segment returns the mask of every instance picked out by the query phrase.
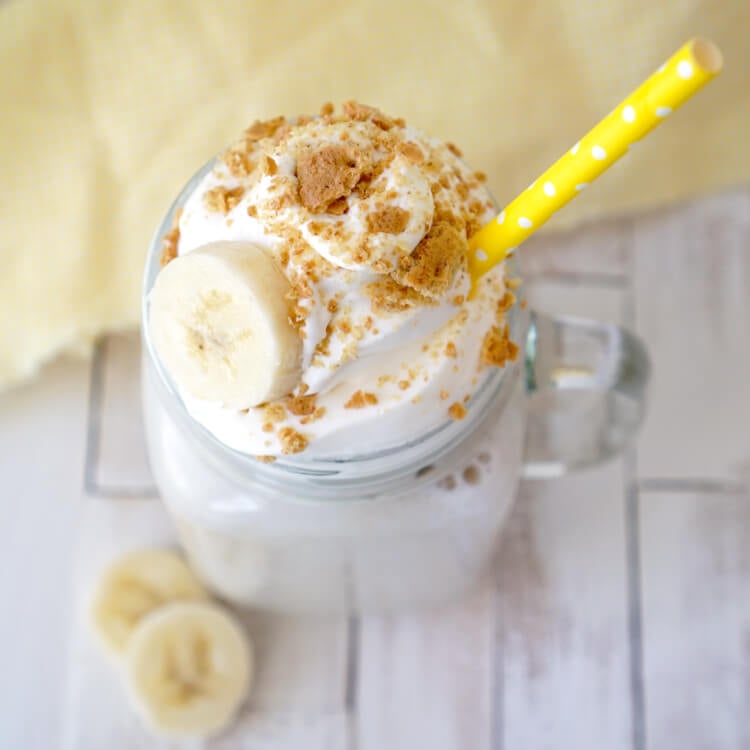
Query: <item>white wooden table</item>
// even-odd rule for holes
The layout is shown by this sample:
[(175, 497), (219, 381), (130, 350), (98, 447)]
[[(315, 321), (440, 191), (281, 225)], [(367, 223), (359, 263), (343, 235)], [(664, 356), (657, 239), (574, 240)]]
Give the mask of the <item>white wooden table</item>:
[[(398, 616), (308, 621), (256, 616), (248, 623), (258, 647), (258, 680), (240, 725), (210, 748), (532, 750), (547, 748), (662, 750), (750, 748), (750, 189), (740, 189), (652, 215), (602, 223), (571, 234), (536, 240), (522, 252), (528, 297), (536, 307), (624, 322), (647, 340), (654, 363), (650, 415), (636, 446), (619, 461), (561, 480), (524, 483), (499, 553), (495, 585), (442, 611)], [(138, 399), (138, 344), (136, 335), (116, 335), (101, 341), (92, 364), (58, 360), (37, 381), (0, 397), (1, 527), (4, 541), (0, 556), (0, 750), (165, 748), (141, 729), (127, 710), (118, 680), (92, 643), (84, 623), (88, 587), (106, 561), (121, 549), (173, 538), (154, 492), (143, 448)]]

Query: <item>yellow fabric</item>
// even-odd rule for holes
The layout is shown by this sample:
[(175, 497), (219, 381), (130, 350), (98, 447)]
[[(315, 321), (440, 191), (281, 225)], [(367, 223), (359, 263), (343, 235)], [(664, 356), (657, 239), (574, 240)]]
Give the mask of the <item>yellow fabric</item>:
[(376, 105), (461, 146), (469, 162), (486, 172), (499, 203), (507, 202), (687, 39), (700, 34), (714, 39), (725, 52), (725, 72), (551, 222), (552, 227), (671, 201), (750, 179), (750, 6), (746, 0), (431, 0), (279, 0), (269, 1), (129, 0), (15, 0), (0, 9), (0, 385), (24, 377), (57, 352), (84, 344), (102, 330), (135, 325), (139, 317), (139, 285), (145, 250), (157, 221), (191, 173), (254, 118), (316, 111), (324, 100), (356, 99)]

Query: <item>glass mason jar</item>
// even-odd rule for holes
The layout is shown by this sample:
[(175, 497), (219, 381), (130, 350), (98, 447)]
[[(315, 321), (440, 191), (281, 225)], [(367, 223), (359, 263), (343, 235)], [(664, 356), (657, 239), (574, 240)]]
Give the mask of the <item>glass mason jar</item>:
[(188, 414), (174, 385), (155, 353), (148, 325), (148, 294), (160, 269), (161, 239), (171, 226), (174, 215), (213, 164), (209, 163), (188, 183), (156, 231), (147, 260), (143, 298), (143, 403), (148, 452), (155, 480), (192, 565), (212, 590), (237, 605), (287, 612), (380, 611), (440, 603), (479, 583), (487, 572), (521, 476), (559, 476), (574, 467), (597, 462), (619, 451), (641, 422), (649, 365), (641, 342), (617, 326), (527, 313), (516, 306), (508, 313), (512, 338), (522, 346), (519, 360), (501, 370), (491, 368), (469, 404), (463, 421), (447, 420), (427, 433), (383, 450), (346, 457), (304, 458), (304, 452), (266, 464), (225, 446)]

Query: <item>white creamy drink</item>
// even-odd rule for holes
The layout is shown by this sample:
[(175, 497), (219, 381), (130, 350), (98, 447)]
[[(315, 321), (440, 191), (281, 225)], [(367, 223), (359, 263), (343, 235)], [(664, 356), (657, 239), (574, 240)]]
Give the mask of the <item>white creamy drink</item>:
[[(228, 449), (226, 461), (248, 457), (275, 488), (242, 491), (189, 456), (191, 438), (162, 415), (146, 372), (146, 412), (152, 452), (170, 454), (154, 472), (196, 566), (213, 587), (240, 602), (282, 609), (385, 606), (434, 599), (464, 587), (486, 562), (517, 479), (523, 423), (517, 397), (500, 418), (480, 420), (496, 408), (490, 400), (473, 416), (472, 406), (489, 379), (518, 358), (506, 316), (516, 300), (502, 264), (482, 278), (470, 299), (467, 266), (468, 238), (496, 212), (482, 175), (465, 166), (456, 147), (434, 139), (370, 107), (349, 102), (339, 114), (328, 104), (318, 117), (256, 122), (206, 173), (184, 203), (175, 228), (165, 237), (162, 268), (150, 293), (146, 334), (189, 416)], [(329, 502), (291, 482), (285, 490), (275, 478), (287, 463), (303, 475), (309, 466), (356, 463), (358, 457), (404, 452), (448, 423), (475, 419), (474, 434), (453, 440), (449, 459), (413, 465), (416, 485), (374, 492), (331, 487)], [(388, 578), (402, 579), (395, 597)]]

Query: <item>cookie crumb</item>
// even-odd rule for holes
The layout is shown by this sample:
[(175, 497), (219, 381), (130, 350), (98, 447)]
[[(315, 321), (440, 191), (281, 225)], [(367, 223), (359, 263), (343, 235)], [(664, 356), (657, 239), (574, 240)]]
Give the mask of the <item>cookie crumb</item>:
[(293, 414), (299, 416), (308, 416), (314, 413), (316, 409), (316, 402), (317, 394), (309, 394), (311, 395), (293, 396), (287, 397), (285, 401), (288, 411)]
[(440, 399), (442, 400), (446, 400), (450, 397), (450, 393), (444, 389), (440, 391)]
[[(353, 101), (345, 101), (342, 107), (344, 114), (352, 120), (361, 121), (369, 120), (378, 127), (385, 131), (389, 130), (399, 123), (376, 108)], [(406, 123), (402, 120), (403, 125), (401, 125), (402, 128)]]
[(410, 214), (404, 209), (394, 206), (388, 206), (372, 212), (367, 215), (367, 222), (368, 230), (372, 233), (400, 234), (405, 230), (409, 220)]
[(399, 389), (404, 390), (406, 390), (411, 387), (411, 382), (412, 381), (403, 379), (398, 381), (398, 385)]
[(450, 341), (446, 345), (444, 351), (445, 355), (452, 358), (457, 358), (457, 350), (454, 342)]
[(178, 208), (173, 217), (171, 229), (166, 233), (162, 239), (162, 252), (160, 258), (160, 267), (162, 268), (178, 256), (178, 247), (180, 235), (179, 220), (182, 214), (182, 208)]
[(286, 418), (287, 414), (285, 407), (280, 403), (270, 403), (265, 406), (263, 411), (266, 422), (277, 423), (282, 421)]
[(245, 188), (241, 186), (229, 189), (222, 186), (218, 186), (207, 191), (203, 197), (204, 204), (209, 210), (219, 212), (226, 214), (236, 206), (241, 200), (245, 192)]
[(312, 413), (302, 417), (300, 421), (301, 424), (305, 425), (310, 423), (316, 421), (321, 418), (325, 415), (326, 411), (325, 407), (320, 406), (316, 408)]
[(301, 452), (308, 446), (308, 440), (302, 434), (290, 427), (284, 427), (278, 431), (278, 436), (282, 446), (282, 454), (292, 454)]
[(275, 135), (278, 129), (285, 123), (285, 119), (282, 115), (268, 120), (262, 121), (257, 120), (245, 130), (245, 137), (248, 142), (252, 143)]
[(521, 279), (517, 277), (513, 278), (509, 278), (505, 280), (505, 284), (507, 288), (514, 291), (518, 289), (521, 285)]
[(514, 305), (516, 301), (516, 297), (513, 293), (509, 291), (505, 291), (504, 295), (499, 301), (497, 305), (497, 311), (499, 315), (509, 310)]
[(352, 395), (348, 401), (344, 404), (344, 408), (351, 409), (360, 409), (370, 405), (374, 405), (378, 403), (378, 400), (375, 394), (358, 390), (357, 389)]
[(253, 168), (252, 163), (246, 151), (239, 147), (233, 147), (227, 151), (220, 157), (222, 161), (228, 169), (231, 175), (238, 178), (249, 176)]
[(445, 220), (434, 224), (409, 256), (402, 257), (392, 275), (398, 283), (411, 288), (431, 298), (439, 298), (444, 295), (452, 283), (457, 272), (465, 262), (468, 245), (466, 236)]
[(346, 197), (340, 197), (335, 200), (328, 205), (326, 209), (326, 212), (333, 215), (343, 215), (347, 213), (349, 209), (348, 201)]
[(415, 143), (408, 141), (397, 144), (396, 149), (396, 153), (404, 156), (409, 161), (415, 164), (420, 164), (424, 162), (425, 157), (420, 147)]
[(261, 168), (264, 174), (271, 176), (277, 174), (278, 170), (278, 166), (276, 161), (270, 156), (266, 154), (262, 157), (261, 162)]
[(449, 407), (448, 412), (452, 419), (457, 420), (461, 420), (465, 418), (467, 412), (464, 406), (459, 402), (455, 402)]
[(455, 144), (451, 142), (446, 142), (446, 145), (449, 151), (457, 157), (462, 159), (463, 154), (459, 148)]
[(486, 333), (481, 347), (480, 358), (482, 364), (499, 367), (504, 367), (508, 361), (514, 361), (518, 358), (519, 349), (517, 345), (509, 339), (509, 329), (506, 324), (504, 327), (494, 326)]
[(271, 455), (256, 455), (255, 458), (258, 461), (264, 463), (271, 463), (277, 460), (275, 456)]
[(464, 480), (471, 485), (475, 485), (479, 483), (481, 477), (479, 469), (473, 464), (465, 468), (462, 475)]
[(338, 199), (349, 195), (360, 178), (362, 171), (358, 157), (352, 149), (338, 144), (325, 144), (316, 149), (304, 151), (298, 158), (296, 171), (299, 182), (299, 193), (302, 204), (314, 213), (323, 212), (332, 203)]
[(481, 171), (475, 171), (474, 174), (475, 179), (481, 183), (483, 183), (487, 181), (487, 174)]
[(262, 431), (265, 432), (272, 432), (274, 431), (274, 427), (273, 423), (269, 422), (267, 422), (262, 425)]
[(332, 102), (328, 101), (323, 104), (320, 109), (320, 116), (329, 116), (333, 114), (335, 110), (334, 106)]
[[(431, 300), (423, 296), (413, 289), (399, 284), (391, 278), (384, 278), (369, 284), (364, 288), (371, 300), (371, 309), (375, 314), (394, 312), (402, 312), (418, 306), (431, 304)], [(377, 330), (373, 330), (374, 335)]]

